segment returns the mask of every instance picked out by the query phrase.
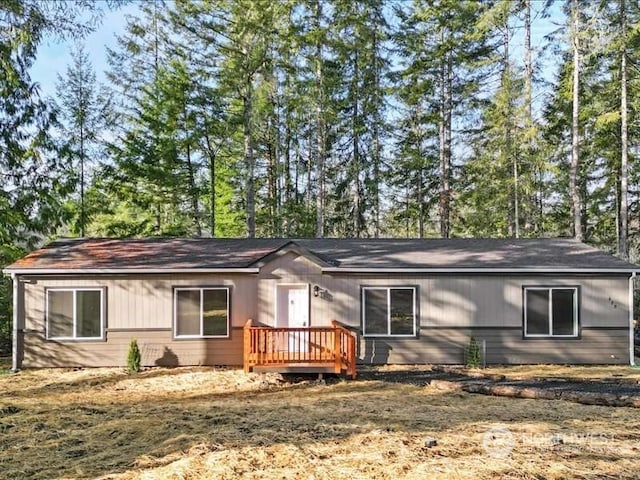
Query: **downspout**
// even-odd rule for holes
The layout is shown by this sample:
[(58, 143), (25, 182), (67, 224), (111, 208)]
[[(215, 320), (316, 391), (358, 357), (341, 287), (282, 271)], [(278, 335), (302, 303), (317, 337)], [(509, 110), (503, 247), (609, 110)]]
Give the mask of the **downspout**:
[(18, 286), (19, 284), (19, 278), (15, 273), (11, 273), (12, 284), (13, 288), (13, 295), (12, 299), (13, 303), (13, 314), (12, 337), (12, 370), (14, 373), (18, 371), (20, 367), (19, 362), (19, 341), (18, 337), (19, 331), (18, 324), (19, 326), (19, 300), (18, 296), (19, 290)]
[(629, 299), (629, 345), (630, 365), (635, 367), (634, 332), (634, 280), (636, 276), (635, 270), (631, 275), (629, 279), (629, 293), (628, 291)]

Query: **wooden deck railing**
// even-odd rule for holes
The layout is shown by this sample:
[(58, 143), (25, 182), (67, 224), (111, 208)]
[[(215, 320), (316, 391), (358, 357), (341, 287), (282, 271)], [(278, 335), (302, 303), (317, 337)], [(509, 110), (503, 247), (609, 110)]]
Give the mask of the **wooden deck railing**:
[(252, 371), (254, 367), (283, 367), (299, 365), (325, 367), (332, 364), (334, 373), (344, 373), (352, 378), (356, 377), (356, 338), (351, 332), (334, 320), (331, 327), (312, 327), (294, 328), (254, 326), (252, 320), (248, 320), (244, 327), (244, 368), (247, 372)]

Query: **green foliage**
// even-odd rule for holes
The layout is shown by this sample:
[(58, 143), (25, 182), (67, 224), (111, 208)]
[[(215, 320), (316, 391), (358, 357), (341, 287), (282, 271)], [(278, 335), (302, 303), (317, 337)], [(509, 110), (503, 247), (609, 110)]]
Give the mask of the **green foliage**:
[(469, 368), (479, 368), (482, 364), (482, 358), (480, 345), (478, 341), (472, 336), (471, 336), (468, 344), (466, 350), (466, 366)]
[[(523, 66), (522, 36), (526, 5), (531, 3), (533, 22), (545, 23), (546, 6), (539, 2), (491, 1), (289, 0), (278, 2), (248, 0), (143, 2), (131, 17), (115, 48), (109, 51), (109, 92), (100, 101), (87, 56), (78, 51), (58, 94), (59, 114), (49, 101), (40, 98), (28, 75), (37, 46), (48, 35), (72, 39), (91, 29), (78, 15), (98, 19), (101, 9), (93, 2), (10, 0), (1, 6), (3, 31), (16, 33), (3, 48), (0, 81), (0, 167), (7, 177), (0, 192), (0, 245), (29, 249), (55, 233), (109, 236), (245, 236), (514, 236), (517, 223), (520, 236), (566, 236), (573, 231), (569, 188), (572, 82), (571, 45), (565, 40), (570, 27), (565, 21), (546, 53), (559, 61), (555, 79), (534, 63), (530, 78)], [(639, 8), (636, 2), (626, 2), (629, 29), (625, 35), (620, 31), (620, 2), (581, 2), (580, 65), (580, 188), (587, 241), (605, 247), (617, 244), (621, 191), (620, 59), (624, 51), (628, 60), (630, 218), (640, 213), (637, 115), (640, 90), (636, 65), (640, 62)], [(79, 155), (90, 162), (83, 202), (79, 202)], [(77, 133), (82, 124), (88, 150), (81, 156)], [(533, 109), (526, 94), (529, 77), (533, 86)], [(630, 221), (631, 232), (637, 245), (638, 223)], [(533, 58), (545, 48), (534, 41)]]
[(105, 144), (101, 134), (107, 124), (110, 106), (108, 100), (98, 92), (95, 73), (88, 54), (82, 44), (77, 44), (72, 51), (72, 65), (68, 66), (64, 76), (58, 75), (57, 86), (57, 94), (60, 104), (58, 108), (61, 116), (60, 136), (63, 140), (63, 146), (70, 163), (69, 175), (77, 184), (77, 193), (68, 202), (65, 210), (70, 216), (69, 226), (72, 234), (84, 236), (88, 222), (85, 193), (98, 159), (104, 154)]
[[(37, 85), (31, 80), (30, 71), (36, 56), (37, 48), (46, 36), (52, 39), (79, 38), (93, 29), (100, 18), (104, 4), (85, 1), (69, 2), (58, 0), (43, 2), (35, 0), (4, 0), (0, 6), (0, 29), (3, 33), (0, 43), (0, 175), (2, 179), (0, 187), (0, 269), (42, 242), (68, 220), (68, 212), (63, 206), (74, 187), (75, 179), (67, 148), (55, 139), (54, 130), (58, 125), (55, 108), (40, 96)], [(3, 277), (0, 283), (0, 351), (8, 346), (11, 326), (11, 294), (10, 281)]]
[(141, 368), (141, 353), (138, 346), (136, 339), (132, 339), (129, 348), (127, 358), (127, 368), (130, 373), (138, 373)]

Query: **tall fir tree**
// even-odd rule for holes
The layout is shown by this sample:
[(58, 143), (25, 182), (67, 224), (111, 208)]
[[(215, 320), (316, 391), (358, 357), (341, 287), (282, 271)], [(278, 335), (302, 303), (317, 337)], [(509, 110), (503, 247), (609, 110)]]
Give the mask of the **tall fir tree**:
[(84, 237), (88, 220), (85, 202), (85, 191), (94, 167), (98, 165), (104, 152), (104, 142), (103, 133), (107, 125), (109, 103), (108, 99), (100, 95), (95, 73), (87, 52), (82, 44), (77, 44), (71, 52), (72, 64), (68, 66), (64, 76), (58, 74), (57, 88), (61, 125), (61, 134), (78, 180), (78, 199), (71, 202), (72, 217), (71, 228), (73, 233)]

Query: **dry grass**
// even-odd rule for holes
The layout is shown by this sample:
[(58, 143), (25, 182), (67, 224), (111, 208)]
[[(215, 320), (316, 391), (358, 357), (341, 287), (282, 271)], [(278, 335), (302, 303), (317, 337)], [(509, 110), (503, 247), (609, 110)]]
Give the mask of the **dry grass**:
[[(439, 392), (413, 384), (372, 381), (335, 381), (326, 385), (309, 382), (295, 384), (279, 382), (276, 376), (246, 375), (240, 371), (203, 368), (151, 369), (131, 377), (120, 369), (42, 370), (0, 376), (0, 475), (4, 478), (200, 479), (337, 479), (578, 478), (639, 478), (640, 409), (587, 406), (558, 401), (524, 400)], [(515, 437), (514, 451), (503, 459), (490, 456), (482, 449), (483, 434), (494, 425), (506, 426)], [(438, 439), (437, 447), (426, 448), (424, 442), (429, 436)], [(551, 438), (555, 433), (564, 436), (564, 443), (554, 446)]]
[(513, 379), (527, 379), (539, 377), (546, 378), (555, 378), (559, 377), (566, 378), (591, 379), (621, 379), (636, 380), (640, 381), (640, 367), (596, 365), (591, 366), (587, 365), (580, 366), (566, 365), (524, 365), (520, 366), (490, 367), (481, 371), (493, 374), (501, 374)]

